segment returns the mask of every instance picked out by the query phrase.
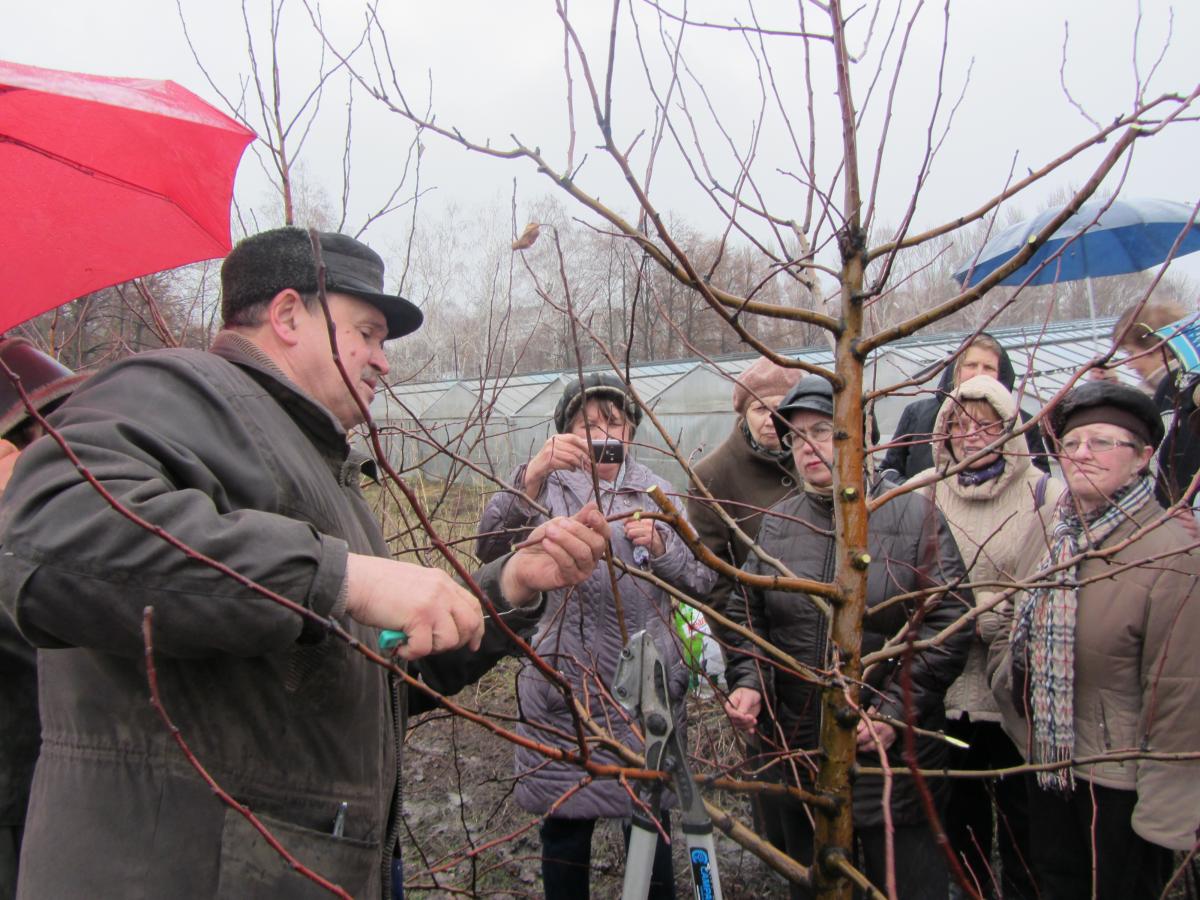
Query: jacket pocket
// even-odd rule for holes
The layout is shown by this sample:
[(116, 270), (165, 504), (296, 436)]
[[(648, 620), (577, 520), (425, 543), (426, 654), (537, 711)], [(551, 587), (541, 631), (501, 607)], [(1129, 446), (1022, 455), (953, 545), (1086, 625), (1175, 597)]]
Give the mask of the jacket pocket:
[[(1097, 715), (1100, 732), (1100, 753), (1135, 749), (1137, 745), (1137, 714), (1129, 705), (1129, 699), (1120, 693), (1107, 689), (1097, 689)], [(1124, 784), (1131, 789), (1135, 787), (1136, 771), (1136, 762), (1129, 760), (1111, 760), (1092, 767), (1098, 776), (1108, 780), (1108, 786), (1116, 786), (1115, 781)], [(1087, 753), (1092, 748), (1084, 748), (1082, 752)]]
[(1097, 691), (1102, 740), (1105, 751), (1136, 749), (1139, 743), (1138, 730), (1138, 700), (1108, 689), (1101, 688)]
[[(308, 877), (294, 870), (245, 817), (235, 810), (226, 809), (222, 833), (218, 897), (242, 900), (275, 900), (286, 896), (290, 900), (325, 900), (332, 895)], [(366, 897), (371, 889), (378, 896), (381, 852), (378, 844), (322, 833), (258, 814), (258, 819), (289, 853), (300, 863), (326, 880), (338, 885), (355, 897)]]

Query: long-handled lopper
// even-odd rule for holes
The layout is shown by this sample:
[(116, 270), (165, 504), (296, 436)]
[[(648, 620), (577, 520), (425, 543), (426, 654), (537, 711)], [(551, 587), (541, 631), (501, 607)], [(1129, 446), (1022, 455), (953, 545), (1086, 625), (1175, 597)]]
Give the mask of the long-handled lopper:
[[(713, 835), (713, 826), (687, 764), (686, 751), (675, 728), (667, 687), (667, 672), (650, 634), (643, 630), (631, 636), (619, 659), (612, 691), (619, 703), (641, 722), (645, 739), (645, 768), (668, 773), (679, 802), (695, 900), (722, 900)], [(656, 823), (639, 807), (633, 815), (622, 900), (644, 900), (648, 895), (658, 834)], [(663, 782), (656, 782), (648, 791), (648, 806), (657, 817), (661, 805)]]

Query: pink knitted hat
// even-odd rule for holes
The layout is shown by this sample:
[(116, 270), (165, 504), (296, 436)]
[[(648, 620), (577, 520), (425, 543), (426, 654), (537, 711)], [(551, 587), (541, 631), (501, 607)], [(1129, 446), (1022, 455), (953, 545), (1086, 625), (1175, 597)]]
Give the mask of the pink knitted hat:
[(798, 382), (803, 373), (800, 369), (790, 369), (779, 366), (765, 357), (760, 357), (757, 361), (744, 371), (735, 384), (733, 395), (734, 410), (740, 415), (744, 415), (749, 404), (754, 397), (784, 396)]

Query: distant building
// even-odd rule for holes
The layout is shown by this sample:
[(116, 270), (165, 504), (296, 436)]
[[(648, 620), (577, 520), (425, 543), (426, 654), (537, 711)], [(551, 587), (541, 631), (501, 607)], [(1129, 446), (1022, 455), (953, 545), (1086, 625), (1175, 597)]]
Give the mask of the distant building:
[[(553, 429), (551, 414), (565, 384), (576, 377), (576, 371), (554, 371), (478, 380), (459, 379), (398, 385), (377, 397), (371, 409), (389, 459), (397, 468), (418, 468), (430, 477), (483, 481), (482, 472), (503, 479), (542, 445)], [(734, 380), (759, 354), (747, 353), (701, 360), (691, 359), (633, 365), (630, 370), (631, 385), (671, 437), (683, 457), (693, 462), (726, 437), (734, 418), (731, 399)], [(1000, 328), (990, 331), (1008, 351), (1018, 374), (1015, 390), (1025, 411), (1036, 412), (1090, 359), (1110, 349), (1113, 318)], [(864, 376), (868, 390), (890, 391), (874, 403), (883, 442), (888, 440), (906, 403), (935, 389), (940, 373), (936, 367), (947, 360), (970, 334), (959, 332), (916, 336), (893, 343), (872, 356)], [(649, 416), (637, 433), (638, 458), (684, 492), (687, 479)], [(828, 347), (784, 350), (779, 353), (819, 366), (832, 366), (832, 352)], [(901, 383), (925, 376), (919, 385), (896, 388)], [(449, 455), (435, 452), (435, 446), (449, 450)]]

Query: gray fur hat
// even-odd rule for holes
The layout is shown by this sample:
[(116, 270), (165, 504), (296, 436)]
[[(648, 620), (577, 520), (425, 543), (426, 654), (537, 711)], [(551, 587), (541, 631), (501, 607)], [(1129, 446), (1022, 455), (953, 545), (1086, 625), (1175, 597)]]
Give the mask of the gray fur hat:
[[(221, 269), (222, 315), (225, 322), (231, 322), (240, 310), (268, 300), (288, 287), (302, 293), (315, 293), (318, 287), (316, 266), (308, 232), (302, 228), (286, 227), (258, 233), (240, 241), (225, 259)], [(423, 320), (421, 310), (403, 297), (384, 293), (384, 265), (380, 256), (364, 244), (346, 235), (321, 231), (319, 238), (322, 259), (326, 269), (326, 288), (328, 292), (346, 294), (368, 302), (385, 314), (389, 340), (417, 331)]]

